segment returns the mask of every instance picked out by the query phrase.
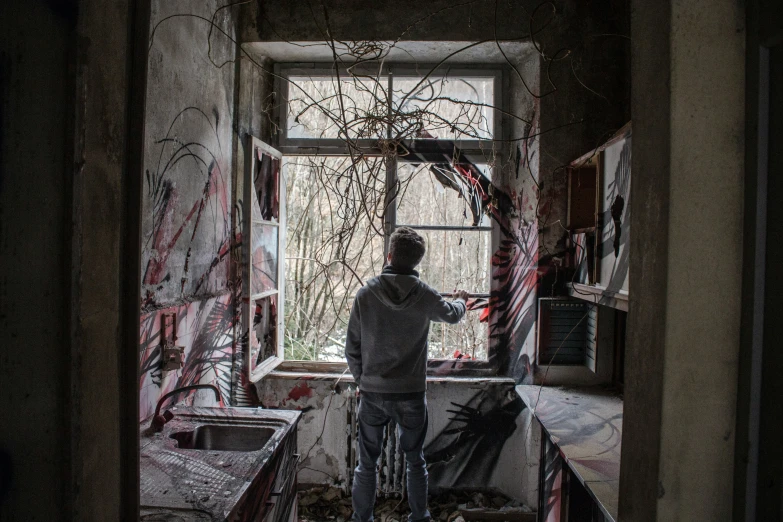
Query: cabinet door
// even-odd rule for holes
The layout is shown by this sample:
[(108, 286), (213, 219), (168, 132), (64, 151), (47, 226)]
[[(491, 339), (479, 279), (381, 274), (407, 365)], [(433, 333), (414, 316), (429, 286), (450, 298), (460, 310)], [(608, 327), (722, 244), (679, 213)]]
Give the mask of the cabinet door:
[(297, 474), (300, 455), (295, 453), (297, 445), (296, 427), (292, 427), (292, 432), (287, 436), (280, 463), (276, 471), (276, 476), (267, 503), (271, 508), (264, 518), (264, 522), (285, 522), (296, 519), (291, 517), (296, 515), (298, 505), (297, 490)]

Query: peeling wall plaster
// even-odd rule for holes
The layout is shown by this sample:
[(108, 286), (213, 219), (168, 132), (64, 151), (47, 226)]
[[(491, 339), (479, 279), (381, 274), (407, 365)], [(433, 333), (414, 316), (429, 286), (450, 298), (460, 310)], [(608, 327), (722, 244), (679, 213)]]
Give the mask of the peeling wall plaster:
[[(537, 498), (539, 427), (530, 423), (531, 417), (511, 384), (483, 383), (438, 382), (429, 384), (427, 396), (429, 404), (429, 427), (424, 449), (429, 466), (431, 488), (494, 488), (534, 506)], [(261, 402), (267, 408), (297, 409), (303, 412), (299, 433), (299, 451), (302, 456), (299, 477), (300, 483), (328, 483), (348, 487), (352, 470), (349, 465), (352, 440), (350, 421), (357, 407), (354, 389), (340, 382), (337, 393), (333, 393), (336, 379), (322, 380), (311, 379), (297, 380), (268, 377), (259, 385)]]

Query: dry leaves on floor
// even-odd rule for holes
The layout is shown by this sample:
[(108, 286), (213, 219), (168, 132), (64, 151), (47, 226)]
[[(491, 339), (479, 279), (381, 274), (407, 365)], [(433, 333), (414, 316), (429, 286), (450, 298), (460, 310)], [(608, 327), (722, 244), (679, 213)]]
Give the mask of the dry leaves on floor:
[[(509, 521), (518, 520), (522, 513), (531, 513), (530, 508), (499, 493), (463, 492), (456, 491), (430, 496), (429, 507), (433, 521), (442, 522), (465, 522), (469, 520), (480, 520), (477, 513), (506, 513)], [(299, 522), (348, 522), (352, 514), (351, 497), (337, 487), (316, 487), (299, 491)], [(375, 507), (375, 521), (380, 522), (406, 522), (409, 511), (406, 499), (394, 498), (378, 498)]]

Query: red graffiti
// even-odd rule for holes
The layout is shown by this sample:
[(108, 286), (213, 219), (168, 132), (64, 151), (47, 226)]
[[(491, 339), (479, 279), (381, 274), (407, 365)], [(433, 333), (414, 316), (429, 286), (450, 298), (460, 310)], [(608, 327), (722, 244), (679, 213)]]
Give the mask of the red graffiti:
[[(220, 179), (221, 173), (220, 167), (214, 162), (208, 173), (208, 178), (200, 199), (196, 201), (178, 229), (172, 233), (173, 219), (173, 213), (176, 206), (177, 195), (174, 188), (170, 187), (170, 193), (165, 200), (154, 236), (152, 245), (158, 256), (150, 259), (144, 279), (144, 284), (159, 284), (162, 280), (168, 259), (180, 237), (195, 216), (195, 221), (191, 237), (191, 243), (194, 239), (202, 216), (208, 200), (214, 195), (216, 195), (225, 212), (227, 205), (225, 183)], [(190, 248), (186, 257), (185, 271), (187, 271), (190, 254)]]
[(304, 397), (309, 398), (313, 396), (313, 390), (304, 382), (298, 384), (289, 392), (288, 396), (290, 400), (297, 401)]

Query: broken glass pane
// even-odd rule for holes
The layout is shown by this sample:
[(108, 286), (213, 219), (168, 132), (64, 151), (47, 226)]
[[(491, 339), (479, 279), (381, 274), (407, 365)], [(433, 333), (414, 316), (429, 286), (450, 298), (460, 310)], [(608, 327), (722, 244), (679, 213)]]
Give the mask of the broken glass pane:
[(253, 307), (253, 319), (252, 334), (250, 337), (250, 344), (252, 367), (253, 368), (268, 358), (277, 355), (277, 296), (272, 296), (252, 301)]
[(255, 194), (255, 198), (252, 205), (253, 220), (263, 220), (267, 221), (278, 222), (279, 218), (279, 189), (278, 185), (280, 164), (279, 160), (257, 150), (257, 157), (256, 168), (253, 179), (253, 189)]
[(421, 164), (401, 163), (398, 167), (398, 174), (400, 185), (397, 201), (397, 209), (396, 224), (404, 225), (470, 226), (476, 224), (483, 226), (490, 226), (490, 220), (483, 210), (488, 202), (488, 183), (490, 179), (490, 168), (485, 164), (458, 166), (456, 168), (448, 164)]

